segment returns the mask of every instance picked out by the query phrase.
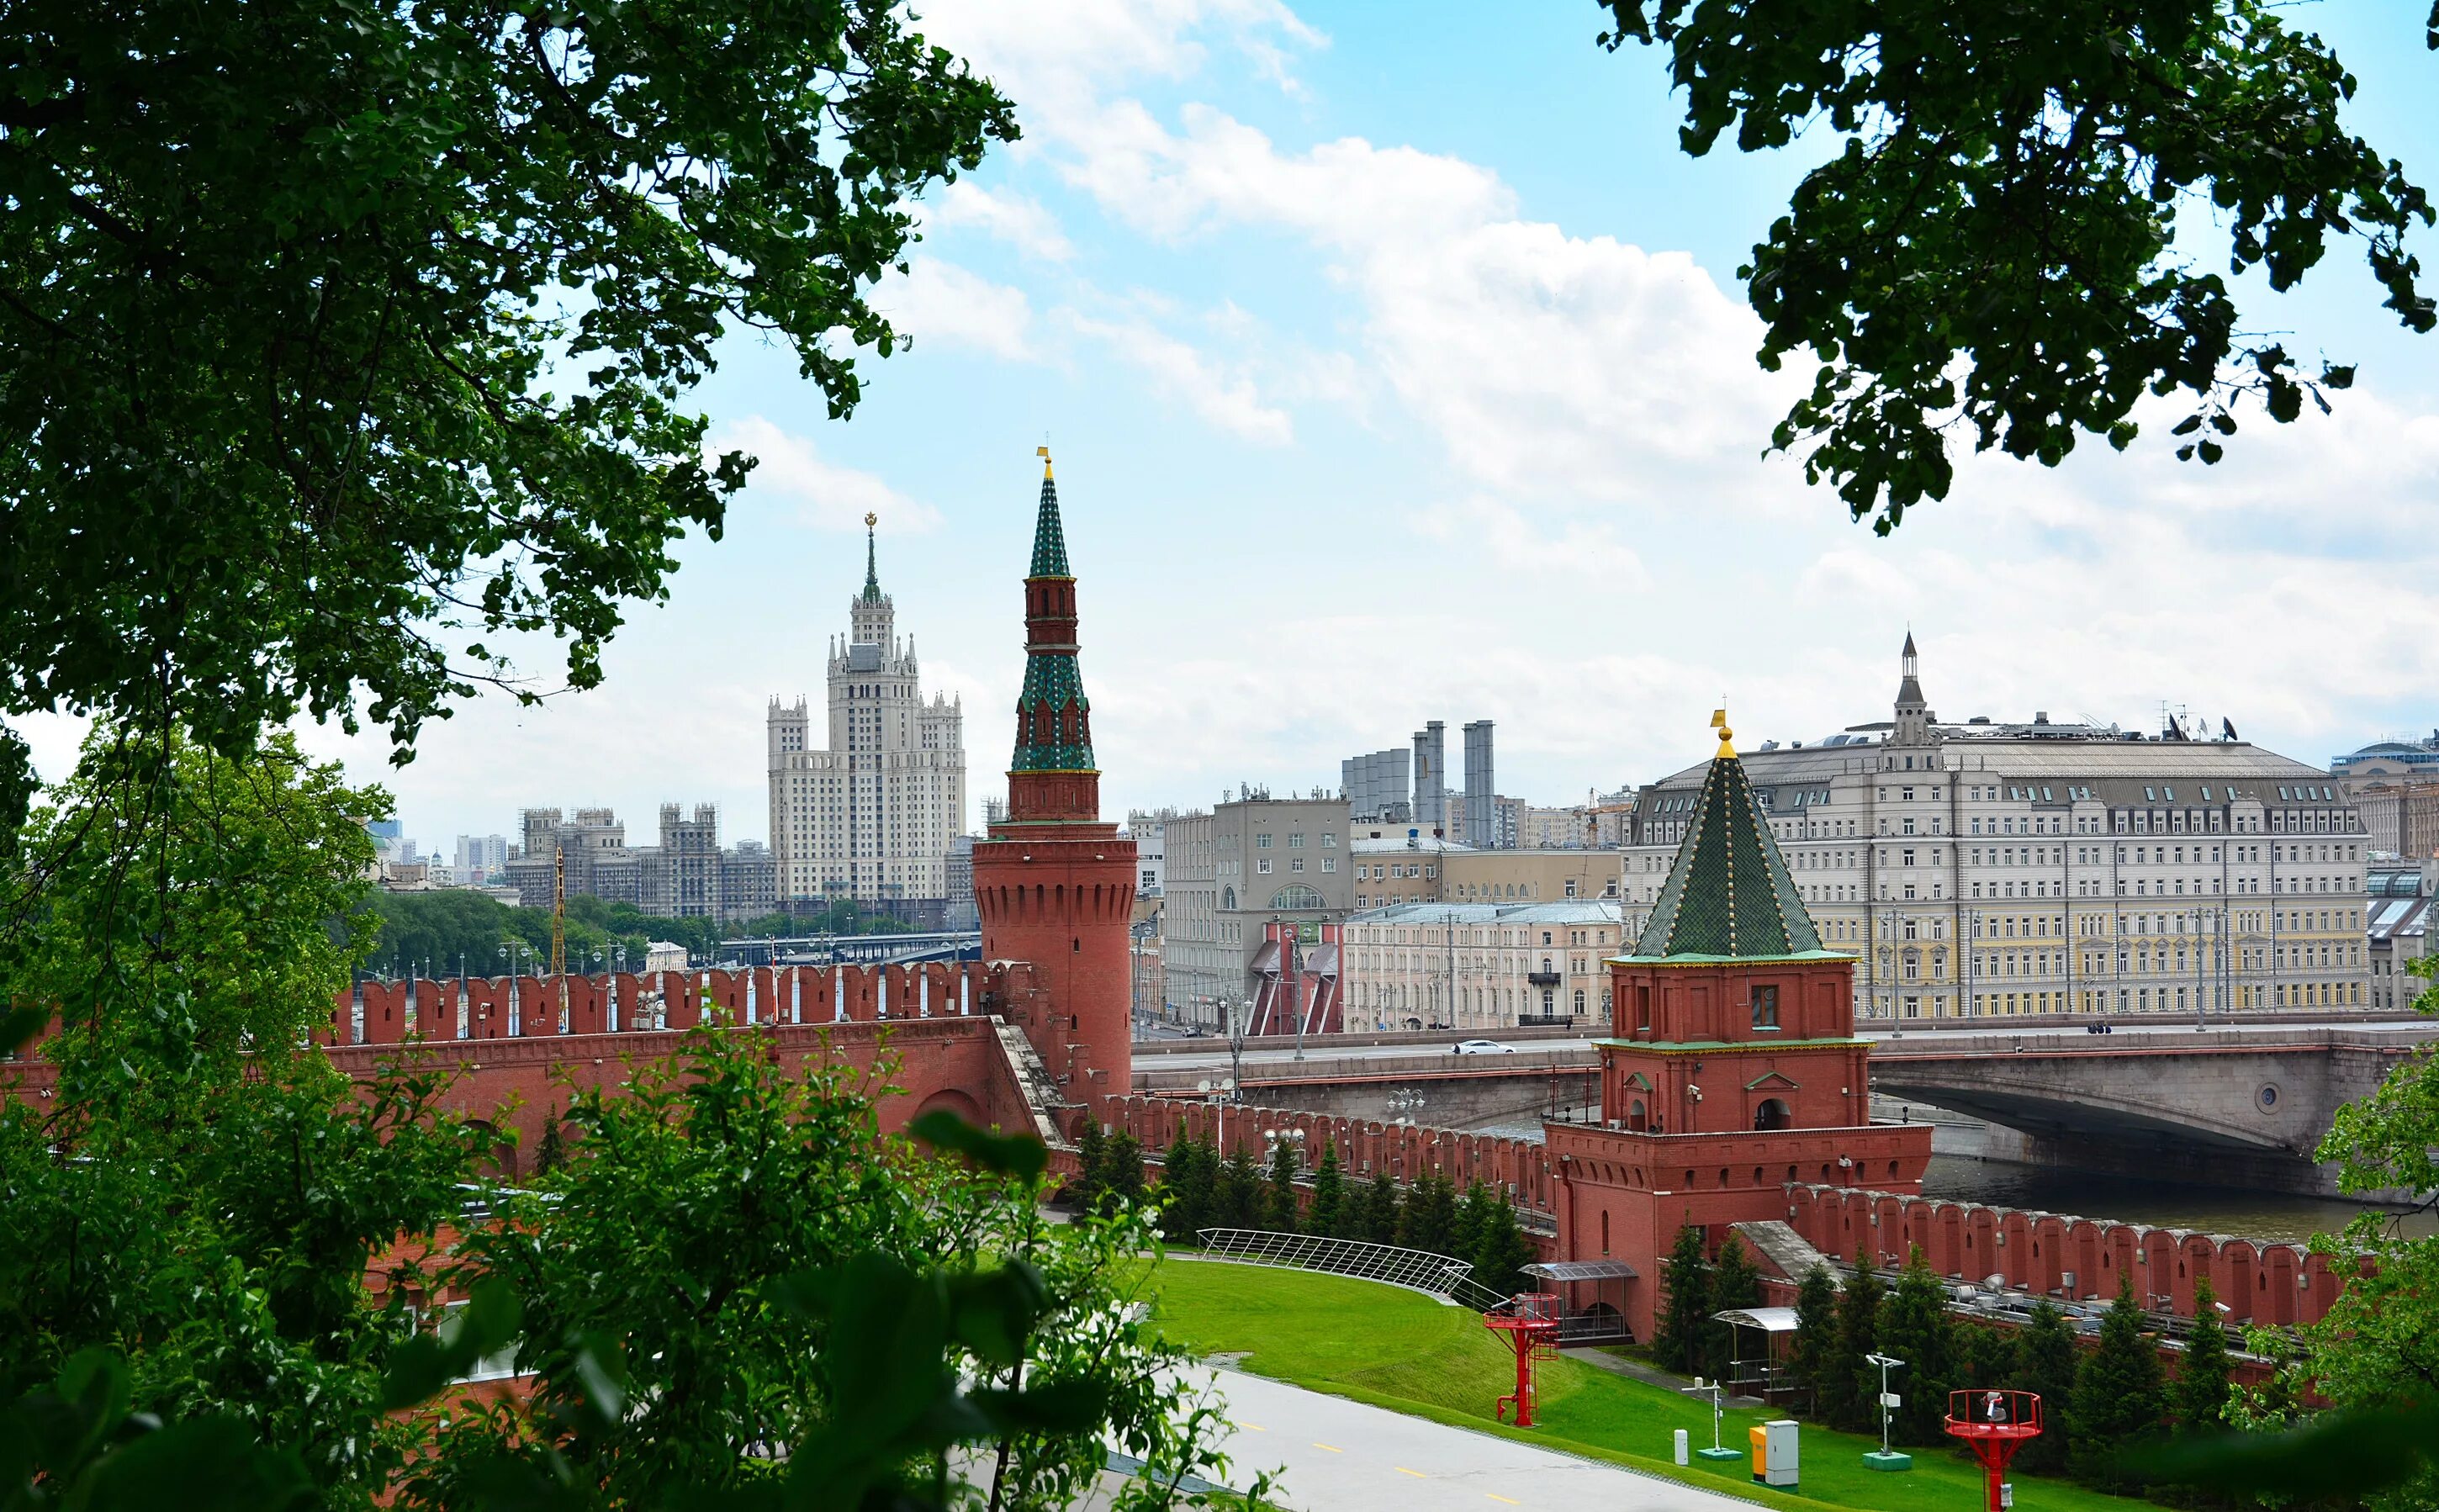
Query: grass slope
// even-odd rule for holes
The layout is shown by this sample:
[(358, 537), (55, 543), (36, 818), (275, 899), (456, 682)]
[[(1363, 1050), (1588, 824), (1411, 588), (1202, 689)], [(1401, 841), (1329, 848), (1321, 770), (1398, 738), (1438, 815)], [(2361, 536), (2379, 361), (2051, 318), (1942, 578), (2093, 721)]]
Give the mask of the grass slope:
[[(1491, 1422), (1493, 1401), (1513, 1387), (1513, 1358), (1472, 1313), (1400, 1289), (1330, 1276), (1216, 1262), (1181, 1260), (1161, 1265), (1147, 1285), (1163, 1335), (1196, 1353), (1244, 1352), (1248, 1371), (1454, 1425), (1479, 1429), (1748, 1495), (1793, 1509), (1824, 1505), (1883, 1512), (1949, 1512), (1982, 1504), (1982, 1471), (1948, 1449), (1916, 1449), (1914, 1471), (1895, 1474), (1866, 1470), (1860, 1456), (1878, 1441), (1804, 1424), (1800, 1433), (1800, 1497), (1754, 1485), (1746, 1459), (1679, 1469), (1672, 1462), (1672, 1431), (1685, 1428), (1697, 1448), (1709, 1446), (1712, 1429), (1708, 1403), (1567, 1359), (1545, 1361), (1540, 1370), (1540, 1429), (1519, 1432)], [(2044, 1478), (2017, 1477), (2015, 1505), (2021, 1512), (2127, 1512), (2149, 1505)], [(1748, 1409), (1727, 1413), (1720, 1441), (1741, 1450), (1750, 1426), (1778, 1414)]]

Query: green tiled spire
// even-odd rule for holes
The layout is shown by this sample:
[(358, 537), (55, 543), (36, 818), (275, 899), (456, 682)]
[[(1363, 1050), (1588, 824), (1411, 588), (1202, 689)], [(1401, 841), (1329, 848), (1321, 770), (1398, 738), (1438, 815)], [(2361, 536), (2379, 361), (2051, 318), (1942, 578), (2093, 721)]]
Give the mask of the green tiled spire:
[(877, 578), (877, 552), (875, 543), (875, 529), (877, 525), (877, 514), (868, 512), (865, 518), (867, 528), (867, 578), (862, 592), (862, 598), (867, 602), (878, 602), (882, 596)]
[(1072, 578), (1065, 546), (1057, 495), (1046, 446), (1038, 450), (1045, 464), (1038, 511), (1036, 534), (1028, 578)]
[(1721, 715), (1713, 721), (1721, 727), (1719, 750), (1705, 776), (1686, 835), (1633, 955), (1637, 958), (1781, 959), (1824, 952), (1821, 941), (1765, 818), (1761, 815)]
[(1085, 773), (1096, 771), (1090, 732), (1090, 703), (1083, 691), (1077, 657), (1075, 594), (1047, 450), (1042, 448), (1044, 470), (1033, 552), (1027, 578), (1027, 662), (1018, 707), (1018, 734), (1010, 773)]

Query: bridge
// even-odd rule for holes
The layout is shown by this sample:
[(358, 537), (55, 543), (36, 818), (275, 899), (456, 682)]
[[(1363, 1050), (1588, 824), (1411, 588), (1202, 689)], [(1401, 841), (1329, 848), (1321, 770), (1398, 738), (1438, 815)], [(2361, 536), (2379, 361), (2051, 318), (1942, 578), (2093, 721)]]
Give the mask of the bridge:
[(716, 951), (721, 965), (769, 966), (854, 964), (859, 965), (969, 961), (981, 959), (979, 931), (928, 933), (828, 934), (733, 939), (721, 942)]
[[(1892, 1032), (1872, 1029), (1874, 1091), (1986, 1121), (2004, 1132), (1989, 1152), (2039, 1165), (2307, 1193), (2333, 1194), (2335, 1178), (2312, 1157), (2340, 1106), (2368, 1094), (2407, 1054), (2439, 1039), (2439, 1022), (2417, 1019), (2133, 1024), (2120, 1019), (2110, 1035), (2093, 1035), (2074, 1023), (1966, 1023)], [(1340, 1036), (1307, 1042), (1301, 1060), (1287, 1039), (1250, 1040), (1242, 1062), (1242, 1098), (1274, 1108), (1477, 1130), (1595, 1113), (1597, 1050), (1581, 1031), (1511, 1030), (1512, 1054), (1454, 1056), (1450, 1034)], [(1190, 1041), (1148, 1042), (1137, 1048), (1134, 1091), (1176, 1099), (1225, 1095), (1233, 1063), (1224, 1043)]]

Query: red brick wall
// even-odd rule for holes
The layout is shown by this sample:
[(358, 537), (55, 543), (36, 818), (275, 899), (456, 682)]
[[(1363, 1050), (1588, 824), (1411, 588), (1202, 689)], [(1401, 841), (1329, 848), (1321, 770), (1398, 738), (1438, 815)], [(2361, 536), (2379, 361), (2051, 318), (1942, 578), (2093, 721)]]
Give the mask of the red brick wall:
[(1913, 1246), (1922, 1246), (1932, 1270), (1976, 1283), (1996, 1274), (2009, 1287), (2082, 1301), (2108, 1301), (2116, 1294), (2121, 1276), (2131, 1274), (2136, 1294), (2145, 1305), (2193, 1316), (2196, 1280), (2206, 1274), (2233, 1321), (2280, 1325), (2318, 1321), (2335, 1302), (2347, 1272), (2344, 1264), (2295, 1243), (2273, 1243), (1895, 1193), (1802, 1183), (1787, 1186), (1784, 1217), (1816, 1249), (1843, 1260), (1869, 1251), (1878, 1265), (1902, 1264)]

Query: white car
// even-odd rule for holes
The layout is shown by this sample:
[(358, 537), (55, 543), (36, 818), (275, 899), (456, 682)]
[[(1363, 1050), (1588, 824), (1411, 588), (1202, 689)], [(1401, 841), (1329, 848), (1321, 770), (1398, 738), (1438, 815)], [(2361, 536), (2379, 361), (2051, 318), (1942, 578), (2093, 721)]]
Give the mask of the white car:
[(1486, 1039), (1472, 1039), (1457, 1042), (1453, 1047), (1451, 1053), (1459, 1055), (1505, 1054), (1516, 1053), (1513, 1046)]

